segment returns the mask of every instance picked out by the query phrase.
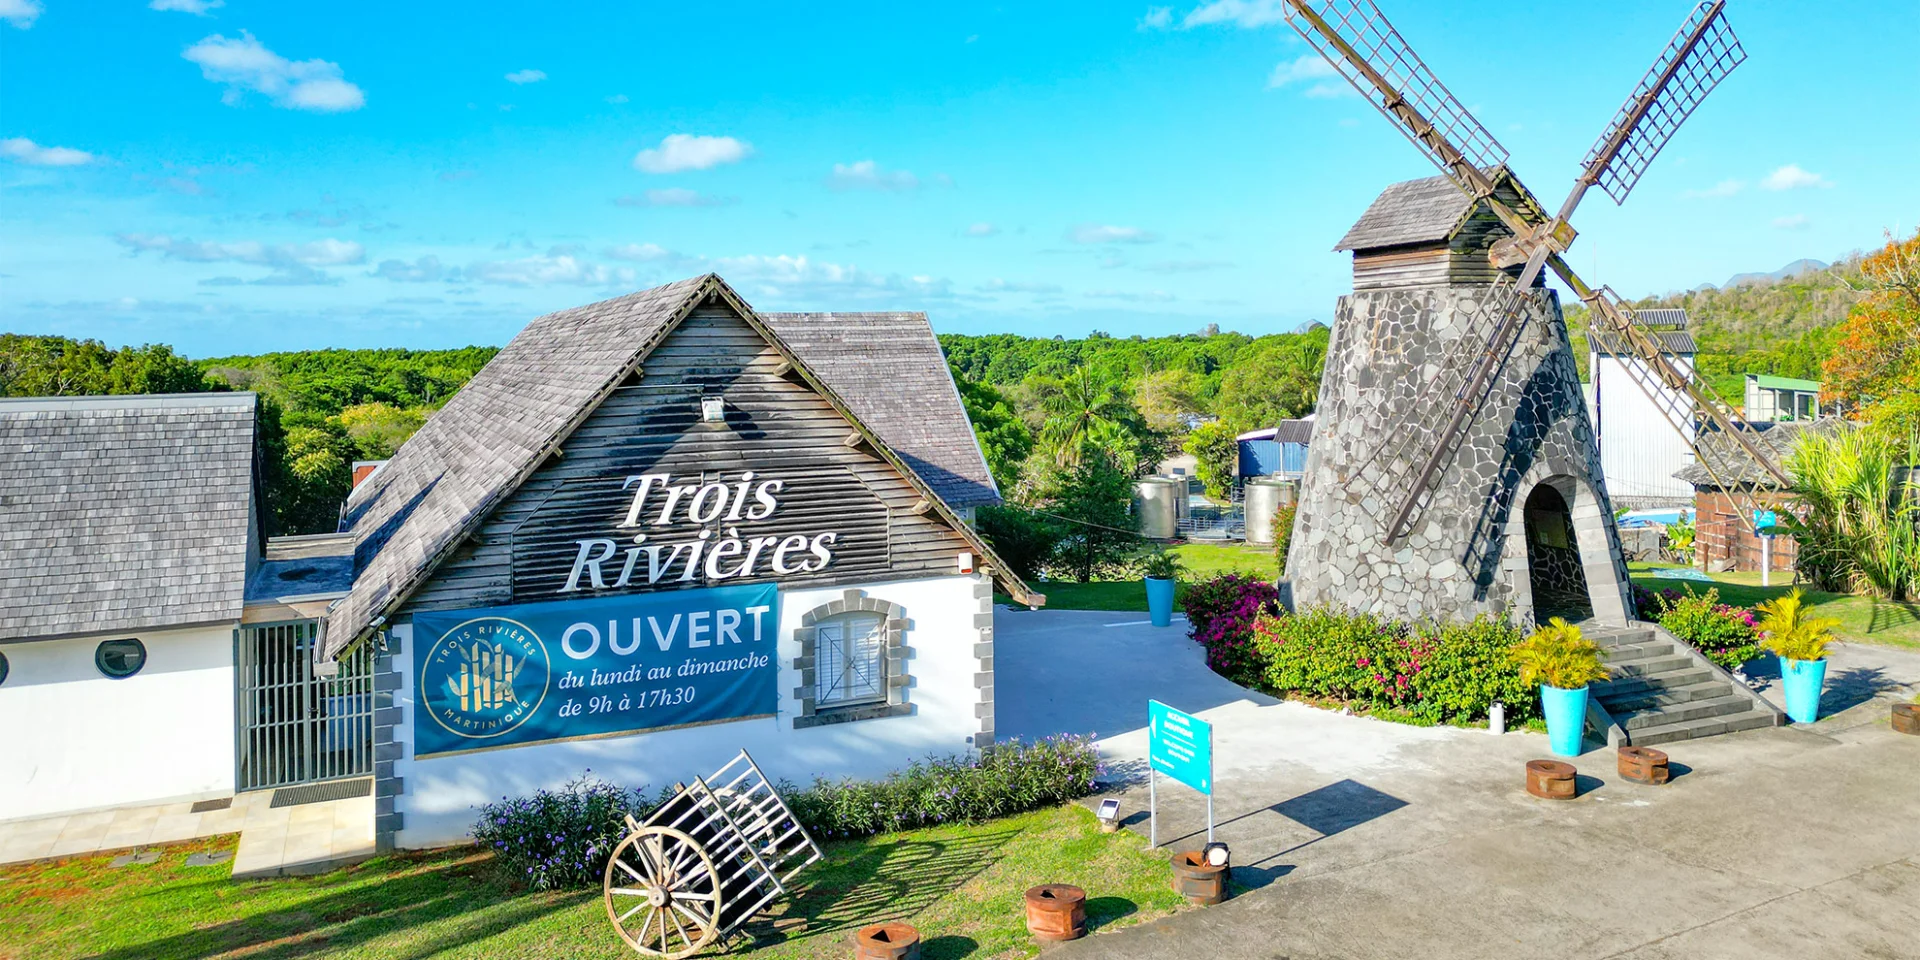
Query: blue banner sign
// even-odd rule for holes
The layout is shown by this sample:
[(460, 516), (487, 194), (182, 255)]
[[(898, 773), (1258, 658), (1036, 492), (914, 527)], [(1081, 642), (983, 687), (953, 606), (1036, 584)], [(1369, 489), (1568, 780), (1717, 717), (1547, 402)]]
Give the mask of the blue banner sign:
[(1212, 769), (1211, 727), (1207, 722), (1159, 702), (1149, 700), (1149, 759), (1152, 770), (1170, 777), (1204, 794), (1211, 795)]
[(778, 592), (772, 583), (419, 614), (414, 615), (415, 756), (591, 737), (771, 715), (777, 711)]

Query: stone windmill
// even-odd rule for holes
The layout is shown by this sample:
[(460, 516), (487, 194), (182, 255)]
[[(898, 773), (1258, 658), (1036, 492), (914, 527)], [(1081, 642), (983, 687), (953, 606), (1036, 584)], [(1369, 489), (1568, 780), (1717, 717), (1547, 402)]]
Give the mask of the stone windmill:
[(1287, 20), (1443, 172), (1441, 177), (1395, 185), (1382, 194), (1339, 246), (1354, 251), (1354, 290), (1337, 308), (1288, 565), (1296, 604), (1329, 604), (1408, 618), (1467, 618), (1481, 612), (1507, 613), (1522, 621), (1555, 615), (1623, 623), (1633, 616), (1626, 571), (1561, 309), (1541, 276), (1550, 267), (1586, 304), (1592, 342), (1626, 360), (1644, 391), (1689, 442), (1700, 465), (1726, 471), (1729, 446), (1781, 481), (1786, 476), (1712, 390), (1669, 357), (1612, 290), (1587, 286), (1561, 257), (1576, 236), (1568, 221), (1589, 187), (1598, 186), (1620, 203), (1693, 108), (1746, 57), (1723, 15), (1724, 0), (1699, 4), (1596, 142), (1563, 205), (1553, 214), (1506, 168), (1507, 152), (1434, 75), (1369, 0), (1287, 0)]

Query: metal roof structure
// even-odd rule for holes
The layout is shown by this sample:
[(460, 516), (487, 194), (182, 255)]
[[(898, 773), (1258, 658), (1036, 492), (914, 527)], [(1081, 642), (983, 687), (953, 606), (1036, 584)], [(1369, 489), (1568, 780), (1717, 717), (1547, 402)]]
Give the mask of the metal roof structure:
[[(1699, 352), (1697, 343), (1689, 332), (1682, 330), (1651, 329), (1646, 333), (1662, 343), (1664, 352), (1671, 355), (1692, 356)], [(1597, 337), (1590, 336), (1590, 347), (1600, 353), (1613, 355), (1617, 357), (1633, 358), (1638, 355), (1622, 338), (1608, 333)]]
[(1817, 381), (1758, 374), (1746, 374), (1747, 379), (1754, 381), (1755, 385), (1763, 389), (1818, 393), (1822, 385)]
[[(900, 465), (904, 476), (950, 508), (941, 487), (974, 504), (998, 500), (976, 444), (960, 458), (957, 437), (973, 438), (944, 361), (921, 314), (759, 315), (717, 275), (708, 274), (534, 319), (348, 499), (345, 527), (354, 536), (355, 585), (328, 613), (322, 655), (331, 657), (384, 622), (488, 515), (514, 492), (696, 306), (713, 299), (728, 305), (754, 327), (855, 424), (875, 438), (877, 452)], [(972, 531), (956, 521), (956, 528), (985, 559), (993, 553)], [(1013, 575), (995, 561), (989, 564), (1004, 581)], [(1027, 593), (1016, 577), (1009, 582), (1018, 594)]]
[[(1675, 472), (1673, 476), (1702, 490), (1719, 489), (1722, 482), (1730, 484), (1749, 484), (1762, 489), (1782, 489), (1781, 483), (1741, 450), (1734, 440), (1719, 430), (1702, 430), (1698, 445), (1702, 456), (1710, 458), (1712, 470), (1697, 462)], [(1752, 431), (1749, 435), (1761, 449), (1777, 462), (1785, 463), (1796, 441), (1807, 432), (1825, 432), (1841, 428), (1838, 419), (1812, 422), (1777, 422), (1749, 421), (1744, 424)]]
[(256, 396), (250, 393), (0, 399), (0, 572), (0, 641), (172, 628), (240, 620), (249, 569), (262, 540), (256, 492)]

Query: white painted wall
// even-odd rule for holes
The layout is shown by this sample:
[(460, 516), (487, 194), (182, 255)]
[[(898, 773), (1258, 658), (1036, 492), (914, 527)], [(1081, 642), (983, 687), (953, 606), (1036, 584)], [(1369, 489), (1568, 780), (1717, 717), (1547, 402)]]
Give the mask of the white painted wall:
[[(1691, 504), (1694, 492), (1692, 485), (1671, 476), (1695, 461), (1689, 442), (1693, 427), (1688, 424), (1686, 437), (1679, 433), (1641, 388), (1624, 361), (1597, 353), (1590, 354), (1591, 386), (1588, 392), (1590, 416), (1598, 429), (1603, 470), (1608, 493), (1617, 503), (1624, 498), (1655, 499)], [(1694, 359), (1688, 355), (1668, 355), (1678, 368), (1691, 371)]]
[(403, 680), (395, 699), (405, 714), (395, 733), (405, 746), (394, 770), (405, 786), (394, 807), (405, 817), (395, 845), (405, 848), (428, 848), (466, 841), (481, 804), (559, 786), (589, 770), (599, 779), (650, 790), (712, 772), (745, 747), (769, 777), (807, 784), (817, 775), (875, 777), (931, 754), (956, 754), (969, 750), (969, 737), (977, 730), (976, 645), (974, 576), (956, 576), (873, 585), (862, 588), (870, 597), (898, 604), (906, 610), (910, 715), (794, 729), (800, 673), (791, 666), (801, 649), (793, 636), (803, 614), (842, 595), (846, 588), (781, 589), (778, 649), (780, 707), (777, 717), (602, 739), (502, 748), (458, 756), (413, 759), (412, 736), (415, 716), (412, 624), (394, 626), (404, 652), (395, 658)]
[[(0, 821), (187, 798), (229, 795), (234, 791), (234, 711), (233, 624), (188, 629), (133, 631), (108, 637), (35, 641), (4, 645), (11, 672), (0, 688)], [(138, 637), (147, 648), (147, 664), (133, 677), (112, 680), (99, 672), (94, 663), (95, 649), (103, 639)]]

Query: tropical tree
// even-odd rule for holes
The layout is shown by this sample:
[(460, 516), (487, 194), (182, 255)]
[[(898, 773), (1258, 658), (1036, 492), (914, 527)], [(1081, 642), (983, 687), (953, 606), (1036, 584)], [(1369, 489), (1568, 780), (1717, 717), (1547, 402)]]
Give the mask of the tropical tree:
[(1042, 402), (1046, 417), (1041, 436), (1053, 453), (1056, 463), (1064, 467), (1075, 467), (1103, 440), (1111, 442), (1116, 438), (1116, 431), (1126, 431), (1135, 414), (1119, 388), (1111, 382), (1096, 379), (1086, 367), (1079, 367), (1061, 381), (1060, 389), (1047, 395)]
[(1229, 498), (1236, 473), (1238, 449), (1235, 432), (1223, 422), (1214, 421), (1200, 425), (1188, 434), (1183, 445), (1184, 451), (1196, 458), (1196, 473), (1209, 497), (1223, 501)]
[(965, 411), (996, 483), (1002, 491), (1012, 491), (1018, 485), (1024, 464), (1034, 448), (1034, 437), (1006, 397), (993, 387), (961, 378), (956, 371), (955, 378)]
[(1301, 336), (1276, 342), (1241, 358), (1223, 374), (1213, 409), (1235, 431), (1271, 427), (1281, 420), (1296, 418), (1312, 411), (1317, 403), (1319, 383), (1328, 342), (1328, 333), (1322, 328)]
[(1879, 431), (1903, 443), (1920, 427), (1920, 231), (1902, 241), (1889, 236), (1887, 246), (1862, 260), (1860, 270), (1865, 295), (1855, 304), (1840, 327), (1838, 344), (1825, 362), (1823, 394), (1850, 407), (1857, 418), (1880, 426)]
[(1140, 379), (1134, 394), (1134, 404), (1150, 428), (1157, 431), (1169, 433), (1185, 433), (1184, 416), (1202, 412), (1205, 408), (1199, 398), (1203, 385), (1199, 376), (1190, 370), (1172, 369), (1150, 372)]
[(1802, 573), (1824, 590), (1868, 592), (1894, 601), (1920, 594), (1920, 477), (1910, 469), (1901, 469), (1898, 442), (1872, 430), (1850, 429), (1831, 434), (1815, 433), (1802, 436), (1790, 454), (1787, 465), (1795, 480), (1793, 492), (1802, 509), (1782, 516), (1797, 542), (1797, 563)]
[(1761, 616), (1755, 628), (1763, 634), (1762, 647), (1786, 659), (1808, 661), (1825, 659), (1829, 644), (1834, 640), (1833, 630), (1841, 622), (1834, 618), (1812, 616), (1801, 591), (1796, 588), (1787, 595), (1760, 604), (1754, 609)]

